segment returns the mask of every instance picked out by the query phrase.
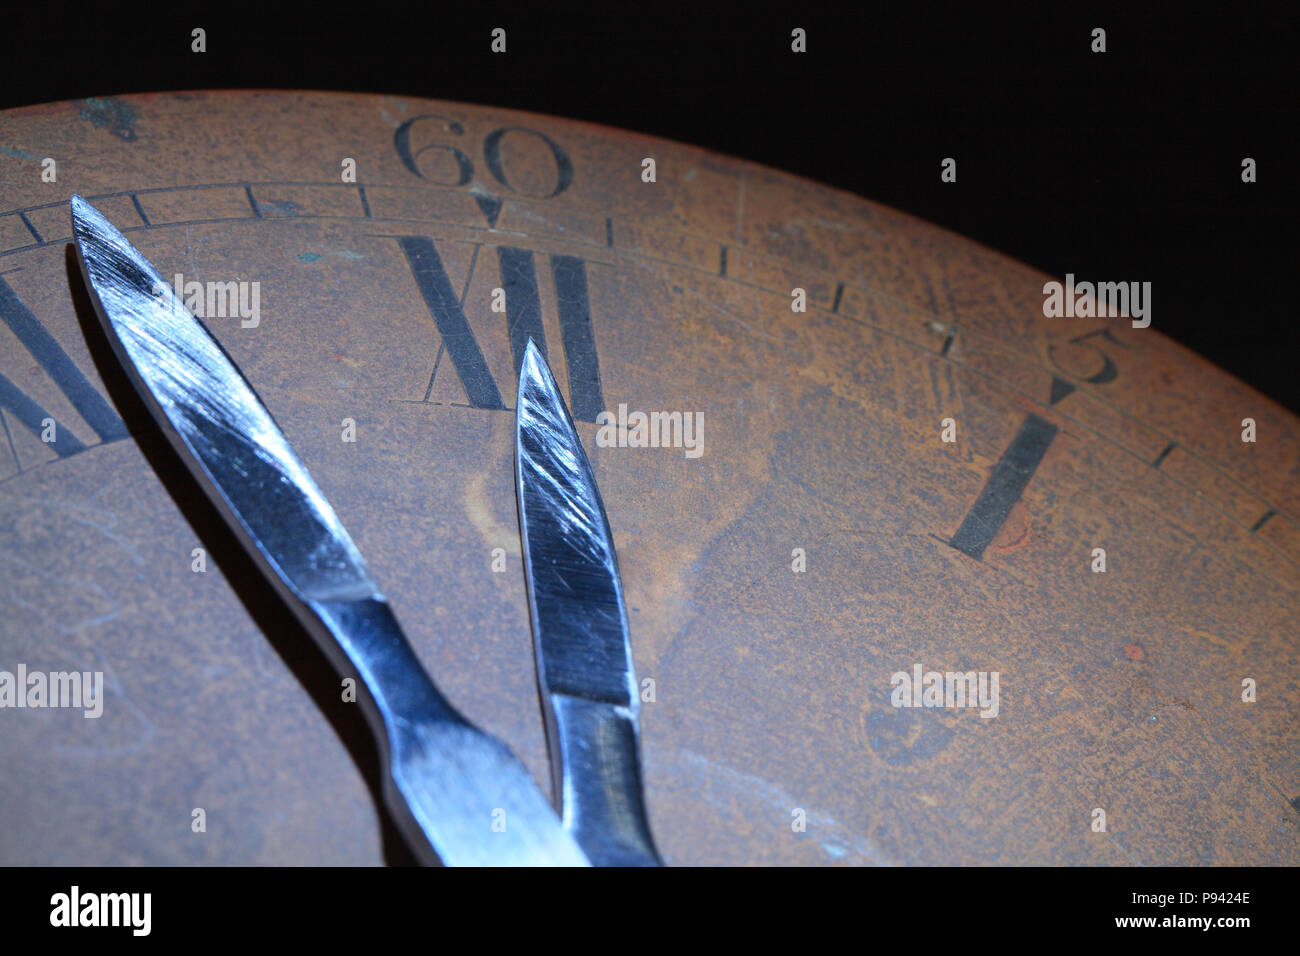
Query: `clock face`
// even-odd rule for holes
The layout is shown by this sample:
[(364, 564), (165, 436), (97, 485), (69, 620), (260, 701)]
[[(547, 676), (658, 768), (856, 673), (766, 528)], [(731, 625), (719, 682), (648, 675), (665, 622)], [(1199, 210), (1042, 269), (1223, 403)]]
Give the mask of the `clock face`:
[[(182, 93), (42, 105), (0, 116), (0, 579), (0, 668), (18, 690), (0, 711), (0, 861), (14, 864), (377, 863), (404, 859), (378, 798), (378, 761), (357, 705), (184, 472), (116, 363), (94, 317), (71, 247), (69, 195), (83, 193), (179, 288), (254, 386), (360, 548), (429, 673), (467, 718), (507, 742), (544, 788), (550, 782), (521, 561), (513, 466), (515, 371), (528, 337), (544, 344), (597, 478), (617, 546), (638, 678), (645, 796), (657, 846), (669, 864), (1291, 863), (1300, 861), (1296, 614), (1300, 609), (1300, 434), (1295, 417), (1151, 329), (1113, 318), (1044, 318), (1044, 276), (984, 248), (873, 203), (737, 159), (591, 124), (445, 102), (321, 93)], [(44, 707), (18, 675), (103, 674), (94, 707)]]

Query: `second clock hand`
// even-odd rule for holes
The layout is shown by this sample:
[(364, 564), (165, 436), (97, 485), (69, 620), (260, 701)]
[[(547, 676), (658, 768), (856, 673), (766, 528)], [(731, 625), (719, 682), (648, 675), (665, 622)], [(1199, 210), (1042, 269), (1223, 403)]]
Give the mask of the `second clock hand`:
[(516, 483), (539, 686), (542, 696), (555, 790), (565, 824), (595, 865), (661, 865), (650, 832), (643, 800), (638, 746), (637, 693), (624, 600), (611, 531), (587, 457), (543, 355), (530, 338), (520, 370), (517, 404)]

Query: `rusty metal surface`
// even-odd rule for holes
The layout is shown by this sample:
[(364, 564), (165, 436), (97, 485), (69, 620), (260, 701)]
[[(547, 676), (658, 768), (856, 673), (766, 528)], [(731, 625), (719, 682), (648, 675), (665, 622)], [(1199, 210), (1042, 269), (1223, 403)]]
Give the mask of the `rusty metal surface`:
[[(392, 97), (286, 93), (188, 93), (44, 105), (0, 114), (0, 369), (5, 430), (0, 447), (0, 671), (103, 671), (103, 716), (88, 720), (76, 709), (0, 708), (0, 863), (378, 863), (405, 859), (379, 809), (377, 765), (361, 719), (333, 672), (255, 574), (166, 447), (97, 333), (70, 249), (69, 195), (86, 194), (162, 272), (196, 282), (258, 282), (259, 322), (211, 316), (206, 322), (254, 385), (358, 543), (430, 673), (467, 717), (508, 743), (544, 788), (549, 775), (533, 665), (513, 484), (514, 335), (539, 326), (590, 457), (618, 548), (638, 678), (654, 684), (640, 711), (647, 811), (666, 863), (1298, 863), (1300, 858), (1297, 620), (1300, 552), (1300, 434), (1295, 417), (1158, 333), (1114, 319), (1044, 319), (1041, 274), (903, 214), (763, 167), (623, 131), (510, 111)], [(892, 674), (924, 669), (999, 673), (999, 710), (892, 707)], [(598, 445), (596, 412), (702, 412), (704, 451)], [(1023, 491), (1005, 481), (1004, 457), (1022, 465)], [(808, 312), (791, 311), (792, 288), (807, 289)], [(1107, 573), (1091, 572), (1093, 548), (1106, 548)], [(1242, 443), (1242, 418), (1255, 419), (1259, 441)], [(41, 181), (42, 158), (57, 160), (57, 182)], [(641, 182), (643, 158), (656, 159), (657, 182)], [(958, 441), (940, 441), (941, 420), (952, 417)], [(40, 440), (44, 417), (57, 421), (58, 439)], [(495, 288), (505, 288), (507, 314), (491, 310)]]

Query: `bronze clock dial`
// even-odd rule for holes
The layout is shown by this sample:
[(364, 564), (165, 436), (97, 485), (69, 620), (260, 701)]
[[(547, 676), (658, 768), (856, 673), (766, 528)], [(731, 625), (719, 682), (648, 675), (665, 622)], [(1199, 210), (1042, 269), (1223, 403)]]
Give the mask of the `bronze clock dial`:
[[(504, 110), (385, 96), (190, 92), (43, 105), (0, 115), (0, 596), (0, 670), (103, 672), (102, 715), (53, 707), (0, 708), (0, 860), (8, 864), (378, 863), (402, 854), (385, 835), (370, 744), (340, 681), (257, 579), (173, 459), (113, 360), (91, 314), (70, 247), (69, 196), (84, 194), (168, 277), (247, 294), (203, 319), (254, 385), (366, 556), (430, 674), (471, 720), (509, 743), (544, 788), (549, 780), (520, 559), (512, 464), (516, 357), (529, 336), (543, 341), (590, 456), (615, 536), (644, 701), (640, 714), (645, 795), (657, 846), (669, 864), (1300, 863), (1296, 623), (1300, 610), (1300, 429), (1294, 416), (1160, 334), (1114, 318), (1045, 319), (1041, 273), (883, 206), (740, 160), (628, 132)], [(935, 672), (998, 674), (997, 707), (898, 707), (895, 675)], [(620, 410), (702, 418), (701, 450), (597, 442), (598, 415)]]

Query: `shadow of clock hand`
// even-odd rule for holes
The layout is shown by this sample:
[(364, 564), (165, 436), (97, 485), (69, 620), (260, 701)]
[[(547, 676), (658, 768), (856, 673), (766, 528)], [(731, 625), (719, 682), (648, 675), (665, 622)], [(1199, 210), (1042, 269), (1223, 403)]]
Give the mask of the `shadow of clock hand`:
[(359, 706), (341, 701), (339, 675), (302, 625), (250, 559), (247, 552), (168, 441), (114, 355), (100, 324), (82, 276), (74, 243), (66, 246), (66, 270), (75, 312), (93, 362), (109, 396), (144, 457), (262, 634), (329, 722), (365, 780), (379, 814), (383, 854), (389, 865), (414, 865), (414, 859), (385, 808), (382, 787), (383, 772), (376, 743)]

